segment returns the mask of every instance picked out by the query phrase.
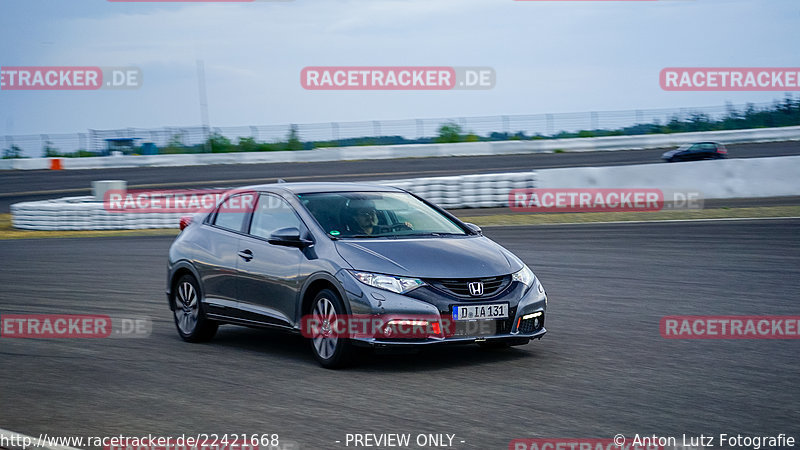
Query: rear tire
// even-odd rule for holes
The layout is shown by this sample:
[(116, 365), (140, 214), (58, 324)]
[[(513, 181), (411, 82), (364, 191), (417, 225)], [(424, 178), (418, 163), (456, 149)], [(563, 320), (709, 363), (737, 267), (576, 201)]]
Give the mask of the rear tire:
[(172, 294), (173, 315), (178, 332), (183, 340), (194, 343), (207, 341), (213, 338), (218, 329), (218, 323), (207, 318), (200, 296), (199, 284), (194, 276), (186, 274), (182, 276), (175, 285)]
[(337, 320), (341, 320), (346, 313), (343, 302), (336, 293), (329, 289), (322, 289), (315, 297), (312, 303), (310, 312), (316, 323), (321, 323), (320, 334), (309, 339), (310, 345), (315, 358), (322, 366), (328, 369), (337, 369), (345, 367), (351, 362), (354, 349), (347, 338), (336, 336), (330, 326)]

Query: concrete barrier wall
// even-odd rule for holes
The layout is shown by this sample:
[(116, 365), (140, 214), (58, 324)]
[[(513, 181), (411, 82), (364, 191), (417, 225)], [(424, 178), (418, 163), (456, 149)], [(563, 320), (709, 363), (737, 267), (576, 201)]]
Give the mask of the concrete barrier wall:
[(50, 158), (34, 158), (30, 159), (26, 158), (27, 159), (0, 159), (0, 170), (42, 170), (50, 168)]
[(736, 159), (704, 161), (685, 163), (669, 163), (621, 166), (545, 169), (537, 171), (537, 188), (657, 188), (664, 190), (688, 190), (701, 191), (705, 199), (740, 198), (750, 198), (800, 195), (800, 156)]
[[(705, 140), (717, 141), (727, 144), (754, 142), (770, 142), (800, 140), (800, 126), (775, 128), (630, 136), (615, 136), (592, 138), (555, 139), (527, 141), (510, 141), (440, 144), (426, 144), (329, 148), (301, 151), (237, 153), (91, 157), (83, 158), (61, 158), (63, 169), (92, 169), (138, 167), (186, 166), (220, 164), (244, 164), (334, 161), (373, 159), (388, 159), (418, 157), (467, 156), (545, 153), (560, 150), (567, 152), (598, 151), (612, 151), (653, 148), (665, 148)], [(50, 168), (50, 158), (0, 160), (0, 170), (40, 170)]]

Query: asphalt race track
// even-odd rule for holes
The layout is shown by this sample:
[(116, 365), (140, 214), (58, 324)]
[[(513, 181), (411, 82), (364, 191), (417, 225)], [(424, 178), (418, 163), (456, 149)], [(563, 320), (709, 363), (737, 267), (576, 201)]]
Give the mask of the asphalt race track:
[(0, 339), (0, 422), (5, 428), (28, 435), (117, 436), (178, 436), (184, 433), (278, 433), (283, 441), (295, 441), (304, 449), (344, 449), (345, 433), (456, 433), (453, 449), (507, 449), (512, 438), (541, 437), (610, 438), (616, 434), (673, 436), (706, 434), (795, 435), (800, 431), (799, 340), (666, 340), (659, 335), (659, 319), (666, 315), (796, 315), (800, 291), (800, 219), (490, 228), (485, 232), (529, 263), (547, 288), (551, 300), (545, 339), (516, 349), (488, 351), (469, 346), (432, 350), (416, 355), (363, 356), (356, 367), (339, 372), (318, 368), (303, 339), (255, 329), (224, 327), (212, 343), (199, 345), (182, 342), (176, 333), (163, 294), (169, 238), (147, 237), (0, 241), (2, 259), (0, 313), (92, 313), (153, 319), (153, 335), (140, 339)]
[[(164, 188), (180, 188), (221, 186), (226, 187), (273, 182), (280, 178), (290, 181), (358, 181), (501, 172), (515, 172), (558, 167), (598, 166), (661, 163), (660, 156), (666, 149), (603, 152), (553, 153), (521, 155), (350, 161), (336, 162), (260, 164), (82, 170), (46, 171), (0, 171), (0, 213), (7, 213), (11, 204), (24, 201), (42, 200), (66, 196), (89, 195), (92, 181), (106, 179), (125, 179), (131, 187)], [(729, 145), (728, 149), (730, 158), (773, 157), (800, 154), (800, 142), (789, 142)]]

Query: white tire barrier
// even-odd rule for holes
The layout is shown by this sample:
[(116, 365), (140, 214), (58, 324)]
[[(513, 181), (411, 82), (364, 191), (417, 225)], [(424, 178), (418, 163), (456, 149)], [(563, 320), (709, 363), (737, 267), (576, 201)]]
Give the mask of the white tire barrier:
[[(190, 215), (186, 213), (117, 213), (106, 211), (102, 202), (97, 201), (93, 196), (81, 196), (42, 201), (17, 203), (11, 206), (13, 224), (14, 228), (33, 230), (104, 230), (166, 228), (178, 228), (180, 217)], [(511, 188), (534, 188), (535, 175), (532, 171), (523, 173), (488, 174), (424, 178), (375, 182), (379, 184), (395, 186), (415, 193), (445, 208), (499, 207), (507, 205), (508, 193)]]
[(69, 197), (52, 200), (19, 203), (11, 205), (12, 223), (15, 228), (30, 230), (111, 230), (134, 229), (177, 228), (181, 217), (187, 213), (116, 213), (105, 211), (102, 202), (97, 202), (91, 195), (81, 197)]
[(468, 208), (501, 207), (508, 205), (508, 194), (511, 189), (536, 187), (536, 172), (521, 172), (515, 173), (481, 174), (457, 176), (420, 178), (401, 180), (391, 180), (378, 182), (379, 184), (397, 187), (408, 190), (444, 208)]

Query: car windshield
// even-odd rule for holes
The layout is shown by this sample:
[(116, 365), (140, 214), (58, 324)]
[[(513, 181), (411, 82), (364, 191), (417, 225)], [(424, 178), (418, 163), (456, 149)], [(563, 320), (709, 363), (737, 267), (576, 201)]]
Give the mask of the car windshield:
[(397, 192), (328, 192), (297, 195), (303, 204), (330, 236), (337, 238), (365, 238), (464, 235), (468, 234), (450, 219), (408, 193)]
[(684, 144), (682, 145), (676, 149), (678, 151), (682, 151), (687, 150), (694, 144)]

